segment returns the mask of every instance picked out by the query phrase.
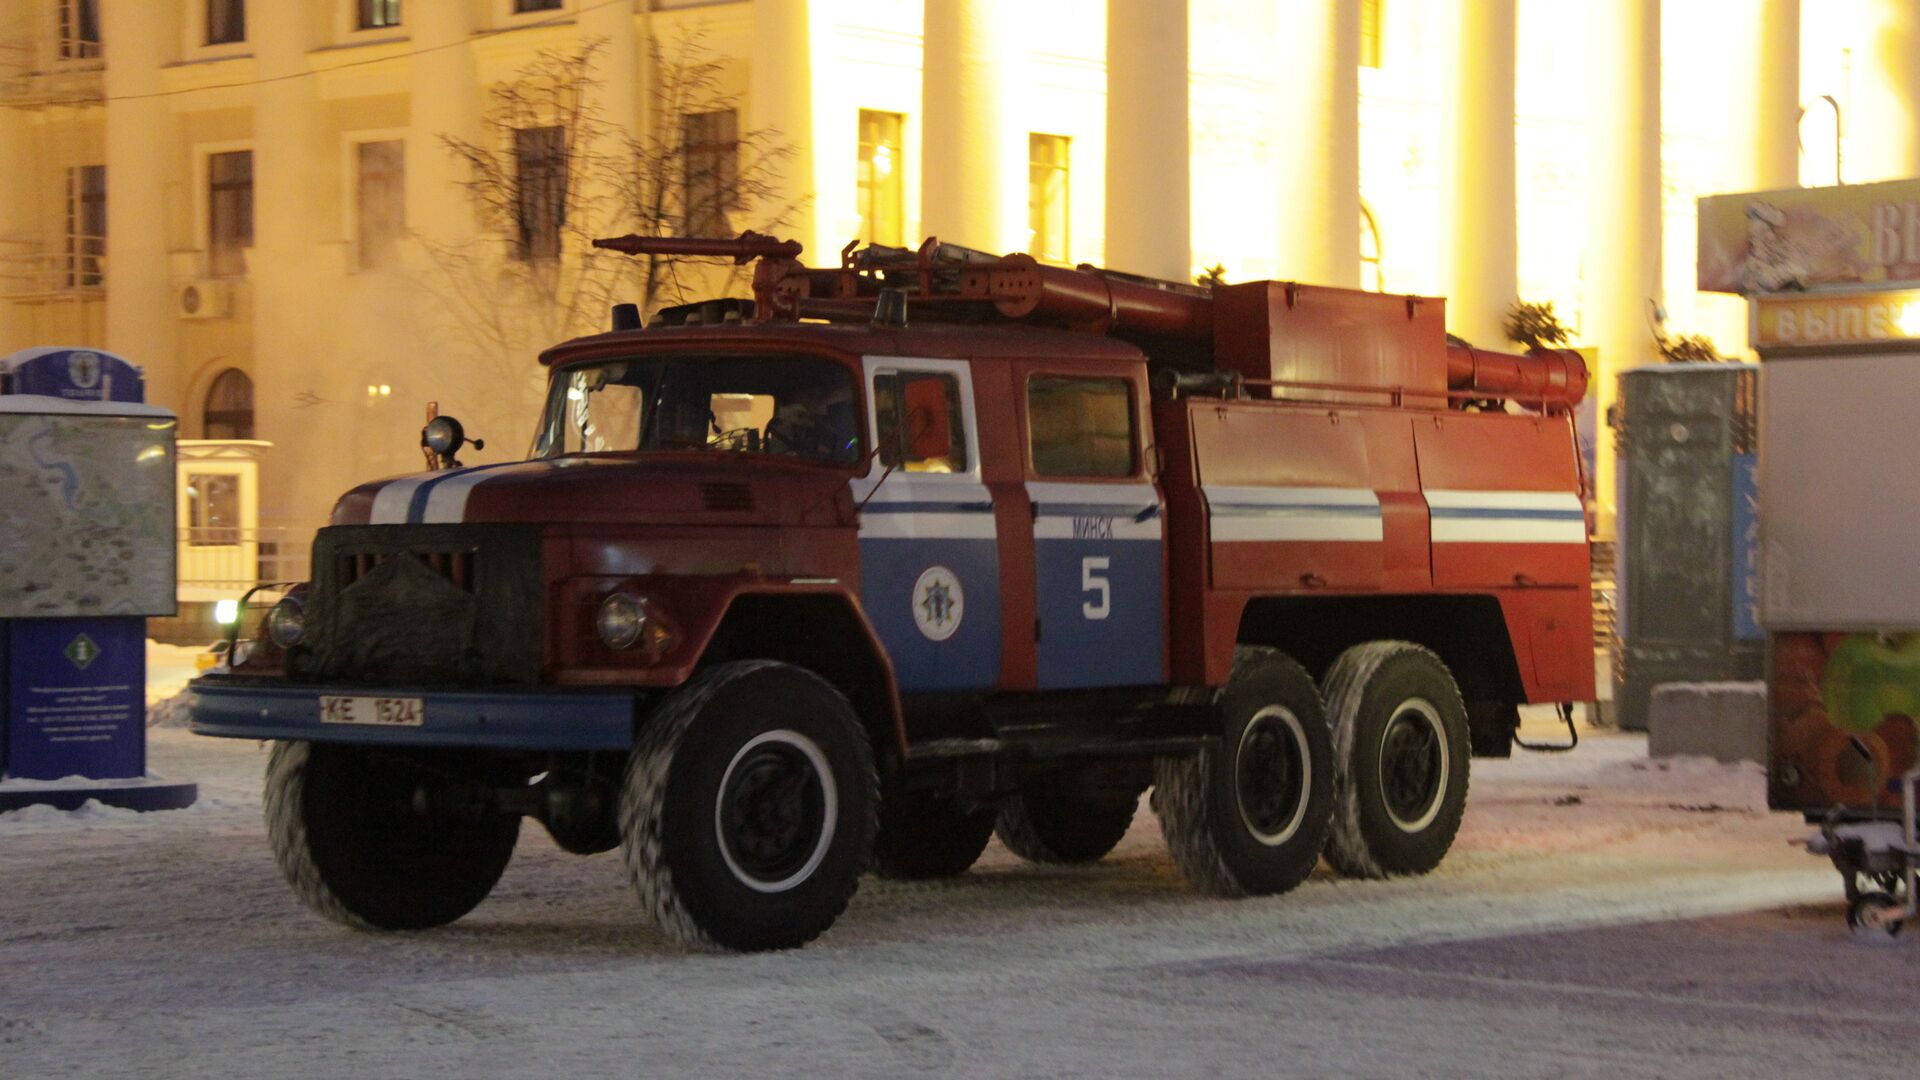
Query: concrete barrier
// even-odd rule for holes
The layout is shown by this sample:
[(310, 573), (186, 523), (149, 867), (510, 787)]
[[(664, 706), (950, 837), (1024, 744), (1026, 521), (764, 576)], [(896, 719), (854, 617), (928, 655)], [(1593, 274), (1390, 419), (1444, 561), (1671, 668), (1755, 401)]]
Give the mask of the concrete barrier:
[(1768, 749), (1766, 694), (1764, 682), (1713, 682), (1709, 683), (1664, 683), (1653, 688), (1648, 718), (1649, 750), (1650, 757), (1705, 756), (1724, 762), (1749, 761), (1766, 762)]

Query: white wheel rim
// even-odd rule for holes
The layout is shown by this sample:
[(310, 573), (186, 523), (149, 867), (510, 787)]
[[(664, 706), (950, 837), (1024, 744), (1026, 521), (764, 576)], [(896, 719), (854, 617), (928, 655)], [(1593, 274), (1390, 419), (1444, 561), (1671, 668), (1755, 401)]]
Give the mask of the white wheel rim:
[[(800, 733), (787, 728), (761, 733), (741, 746), (729, 763), (717, 787), (714, 811), (714, 826), (717, 845), (728, 868), (738, 881), (757, 892), (772, 894), (790, 890), (810, 878), (824, 859), (835, 834), (838, 814), (836, 783), (825, 755), (814, 741)], [(810, 765), (821, 787), (823, 811), (823, 822), (819, 837), (805, 862), (790, 875), (774, 882), (754, 877), (741, 866), (729, 844), (724, 805), (730, 781), (739, 765), (753, 750), (770, 743), (782, 744), (800, 753)]]
[(1250, 836), (1265, 846), (1277, 847), (1292, 839), (1304, 821), (1313, 781), (1311, 757), (1301, 721), (1291, 710), (1279, 705), (1270, 705), (1256, 712), (1243, 729), (1234, 760), (1234, 777), (1237, 788), (1239, 779), (1239, 763), (1256, 731), (1275, 722), (1290, 736), (1298, 756), (1300, 780), (1294, 806), (1285, 825), (1276, 830), (1262, 831), (1249, 814), (1243, 792), (1235, 791), (1235, 805)]
[[(1451, 757), (1444, 724), (1434, 706), (1424, 698), (1410, 698), (1396, 706), (1388, 715), (1388, 725), (1382, 731), (1376, 758), (1376, 777), (1380, 778), (1380, 802), (1389, 819), (1397, 828), (1406, 833), (1418, 833), (1432, 824), (1441, 812), (1451, 781)], [(1410, 820), (1401, 816), (1387, 797), (1385, 785), (1387, 738), (1395, 723), (1410, 715), (1428, 730), (1437, 749), (1437, 776), (1432, 796), (1425, 808), (1417, 817)]]

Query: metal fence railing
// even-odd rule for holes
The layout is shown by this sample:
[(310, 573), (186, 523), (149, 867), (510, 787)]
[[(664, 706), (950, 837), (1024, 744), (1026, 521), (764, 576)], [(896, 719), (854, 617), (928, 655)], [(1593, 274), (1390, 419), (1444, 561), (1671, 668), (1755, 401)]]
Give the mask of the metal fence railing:
[(262, 583), (306, 580), (309, 574), (311, 539), (293, 539), (287, 530), (279, 527), (250, 529), (221, 526), (204, 526), (179, 529), (177, 580), (182, 598), (217, 598), (209, 594), (235, 597)]

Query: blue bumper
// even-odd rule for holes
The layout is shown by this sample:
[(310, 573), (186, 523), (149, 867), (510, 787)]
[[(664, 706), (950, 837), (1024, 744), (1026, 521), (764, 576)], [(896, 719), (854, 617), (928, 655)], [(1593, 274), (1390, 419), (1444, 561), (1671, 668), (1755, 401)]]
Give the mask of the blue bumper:
[[(192, 683), (191, 728), (196, 734), (244, 739), (319, 741), (371, 744), (551, 751), (628, 750), (633, 745), (637, 698), (631, 693), (549, 691), (534, 693), (464, 692), (394, 688), (364, 689), (290, 685), (283, 683), (256, 684), (253, 680), (202, 678)], [(423, 702), (423, 720), (417, 727), (323, 722), (320, 702), (322, 695), (417, 698)]]

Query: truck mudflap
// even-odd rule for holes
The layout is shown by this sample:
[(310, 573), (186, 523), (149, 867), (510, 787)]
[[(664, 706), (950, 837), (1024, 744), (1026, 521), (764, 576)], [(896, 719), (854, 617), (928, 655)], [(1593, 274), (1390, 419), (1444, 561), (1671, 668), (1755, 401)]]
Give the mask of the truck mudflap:
[(274, 683), (259, 686), (252, 681), (201, 679), (191, 684), (191, 729), (197, 734), (231, 738), (546, 751), (627, 750), (633, 745), (637, 701), (633, 693), (581, 692), (482, 692), (382, 687), (378, 689)]

